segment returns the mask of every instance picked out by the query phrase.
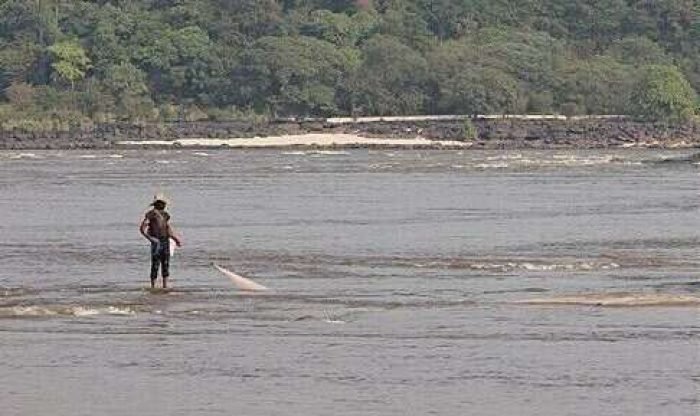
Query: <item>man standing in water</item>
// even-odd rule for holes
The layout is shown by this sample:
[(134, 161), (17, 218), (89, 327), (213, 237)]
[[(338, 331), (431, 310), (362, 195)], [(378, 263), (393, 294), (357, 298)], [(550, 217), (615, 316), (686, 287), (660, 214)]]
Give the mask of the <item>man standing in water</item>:
[(150, 275), (151, 287), (155, 288), (159, 267), (162, 267), (161, 273), (163, 288), (167, 288), (167, 279), (169, 275), (170, 245), (170, 239), (173, 239), (179, 248), (181, 245), (181, 240), (174, 232), (169, 222), (170, 216), (166, 209), (167, 201), (165, 197), (160, 195), (156, 195), (152, 203), (153, 209), (147, 212), (140, 225), (140, 233), (151, 242), (151, 270)]

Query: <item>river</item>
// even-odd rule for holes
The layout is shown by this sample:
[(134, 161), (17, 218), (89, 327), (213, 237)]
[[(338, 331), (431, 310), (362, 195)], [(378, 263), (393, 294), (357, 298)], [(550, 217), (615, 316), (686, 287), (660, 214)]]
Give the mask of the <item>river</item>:
[[(439, 415), (698, 415), (700, 388), (699, 165), (681, 158), (692, 151), (628, 150), (604, 151), (471, 151), (361, 150), (171, 150), (0, 152), (0, 412), (3, 416), (26, 415)], [(149, 253), (137, 227), (155, 192), (166, 192), (172, 201), (169, 211), (185, 242), (172, 259), (172, 291), (147, 291)], [(211, 265), (220, 264), (271, 288), (269, 292), (241, 293)]]

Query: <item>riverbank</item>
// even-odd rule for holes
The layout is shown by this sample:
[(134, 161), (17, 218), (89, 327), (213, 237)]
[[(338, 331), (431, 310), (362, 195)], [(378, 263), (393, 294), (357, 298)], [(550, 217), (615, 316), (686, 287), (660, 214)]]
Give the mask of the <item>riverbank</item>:
[(171, 146), (182, 147), (218, 147), (241, 148), (300, 148), (304, 147), (321, 148), (430, 148), (456, 149), (470, 147), (472, 143), (461, 141), (433, 140), (419, 137), (409, 138), (387, 138), (365, 137), (354, 134), (336, 133), (331, 134), (319, 133), (311, 133), (309, 134), (273, 136), (250, 138), (214, 139), (201, 138), (183, 139), (172, 141), (161, 140), (133, 141), (125, 141), (117, 142), (117, 146), (136, 146), (159, 147)]
[(556, 148), (576, 148), (581, 149), (634, 147), (689, 148), (700, 147), (700, 125), (692, 124), (674, 126), (658, 123), (637, 122), (620, 117), (567, 118), (559, 116), (530, 116), (484, 117), (471, 120), (453, 116), (441, 117), (404, 117), (381, 119), (280, 120), (272, 122), (201, 122), (160, 124), (110, 124), (59, 132), (33, 132), (13, 131), (0, 133), (0, 149), (17, 150), (44, 149), (102, 149), (132, 147), (168, 147), (172, 146), (249, 148), (256, 147), (360, 148), (364, 147), (405, 148), (543, 149)]

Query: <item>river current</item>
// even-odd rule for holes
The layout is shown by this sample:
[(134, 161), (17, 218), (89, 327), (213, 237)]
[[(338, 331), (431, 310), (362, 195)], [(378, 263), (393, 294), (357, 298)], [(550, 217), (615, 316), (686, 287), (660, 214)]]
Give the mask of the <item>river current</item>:
[[(600, 151), (461, 151), (373, 150), (327, 151), (261, 150), (172, 150), (0, 152), (0, 413), (4, 415), (454, 415), (697, 415), (700, 408), (700, 192), (700, 167), (687, 151), (634, 150)], [(170, 195), (172, 221), (185, 243), (172, 257), (172, 291), (148, 291), (149, 251), (137, 227), (156, 191)], [(243, 293), (211, 265), (217, 263), (270, 288), (267, 292)]]

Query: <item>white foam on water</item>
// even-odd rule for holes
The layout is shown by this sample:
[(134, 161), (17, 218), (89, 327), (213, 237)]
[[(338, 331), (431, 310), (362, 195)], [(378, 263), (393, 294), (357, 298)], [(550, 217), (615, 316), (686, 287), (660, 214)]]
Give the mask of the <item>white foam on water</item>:
[(77, 307), (72, 310), (72, 314), (75, 316), (80, 317), (92, 316), (99, 315), (100, 311), (96, 309), (86, 308), (81, 307)]
[(41, 159), (43, 158), (33, 153), (18, 153), (20, 154), (15, 154), (10, 156), (10, 159), (16, 159), (14, 160), (23, 159)]
[(320, 155), (347, 155), (350, 153), (346, 151), (321, 150), (314, 150), (316, 151), (312, 151), (308, 152), (311, 154)]
[(385, 164), (371, 164), (367, 167), (372, 170), (386, 170), (394, 168), (396, 165), (394, 164), (389, 163)]
[(103, 308), (92, 308), (86, 307), (79, 306), (71, 308), (73, 316), (79, 317), (101, 315), (109, 315), (128, 316), (135, 315), (135, 312), (129, 308), (110, 306)]
[(285, 151), (280, 154), (286, 155), (309, 156), (314, 157), (318, 157), (326, 155), (349, 155), (350, 153), (346, 151), (338, 150), (340, 151), (330, 150), (311, 150), (307, 151)]
[(0, 316), (11, 317), (15, 316), (17, 317), (28, 316), (26, 317), (41, 316), (48, 316), (59, 315), (58, 311), (53, 310), (49, 308), (30, 306), (25, 307), (23, 306), (16, 306), (14, 307), (0, 308)]
[(599, 156), (580, 157), (576, 156), (565, 160), (565, 165), (585, 165), (583, 166), (591, 165), (595, 165), (608, 164), (621, 161), (618, 157), (611, 155), (603, 155)]
[(568, 270), (574, 269), (574, 265), (569, 264), (569, 265), (545, 264), (541, 264), (523, 263), (517, 267), (530, 271), (551, 271), (556, 270), (562, 268)]
[(65, 316), (86, 317), (100, 315), (108, 315), (129, 316), (136, 315), (135, 311), (127, 307), (119, 307), (115, 306), (99, 307), (73, 306), (68, 307), (64, 306), (15, 306), (0, 308), (0, 317), (40, 317)]
[(588, 294), (564, 296), (548, 298), (537, 298), (515, 301), (515, 303), (533, 305), (549, 305), (553, 306), (562, 305), (596, 306), (619, 307), (652, 306), (696, 306), (700, 307), (700, 297), (696, 296), (669, 294), (641, 293), (609, 293), (605, 294)]
[(523, 159), (523, 155), (518, 153), (519, 154), (508, 154), (489, 157), (486, 158), (486, 160), (491, 161), (504, 161), (515, 160), (519, 160)]
[(199, 156), (206, 157), (210, 156), (210, 154), (203, 152), (194, 152), (193, 155)]
[(617, 157), (612, 155), (590, 156), (582, 156), (567, 154), (558, 154), (554, 155), (550, 158), (526, 158), (521, 154), (515, 154), (511, 155), (503, 155), (488, 157), (485, 163), (479, 163), (474, 166), (478, 168), (502, 168), (523, 166), (538, 167), (562, 167), (593, 166), (618, 162), (624, 162)]
[(332, 324), (343, 324), (347, 323), (346, 321), (342, 320), (337, 316), (333, 313), (326, 310), (324, 310), (323, 313), (324, 317), (323, 322), (329, 323)]
[[(608, 263), (594, 262), (558, 263), (545, 263), (523, 262), (487, 263), (481, 262), (468, 264), (469, 268), (477, 270), (490, 270), (503, 271), (522, 270), (530, 272), (565, 271), (581, 271), (618, 269), (620, 265), (612, 262)], [(423, 265), (418, 267), (425, 267)]]
[(506, 162), (502, 162), (498, 163), (484, 163), (476, 164), (475, 166), (476, 168), (485, 169), (502, 169), (510, 167), (510, 164)]

